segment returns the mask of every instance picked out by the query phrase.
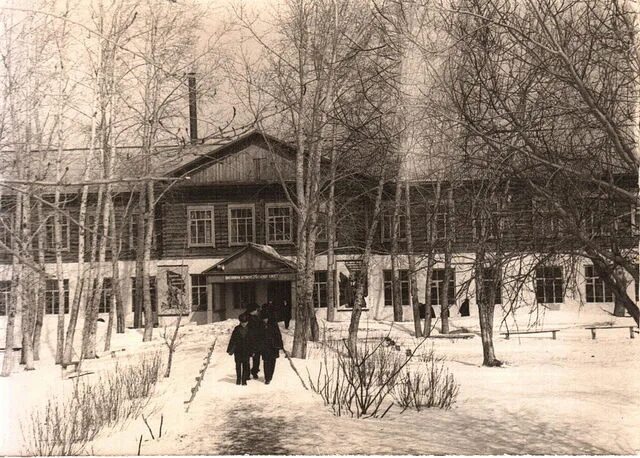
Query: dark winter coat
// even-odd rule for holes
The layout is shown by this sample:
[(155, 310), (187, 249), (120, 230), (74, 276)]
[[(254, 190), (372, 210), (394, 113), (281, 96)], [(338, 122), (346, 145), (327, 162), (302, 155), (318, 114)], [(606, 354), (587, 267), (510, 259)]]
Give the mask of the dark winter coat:
[(237, 325), (233, 331), (227, 349), (227, 353), (234, 355), (235, 362), (247, 362), (254, 351), (255, 345), (248, 327), (244, 327), (241, 325)]
[(287, 302), (285, 305), (284, 303), (279, 306), (279, 321), (287, 321), (291, 320), (292, 316), (292, 311), (291, 304)]
[(269, 320), (265, 323), (263, 320), (257, 330), (255, 337), (255, 350), (261, 354), (264, 360), (275, 359), (279, 357), (279, 350), (283, 348), (283, 343), (281, 334), (278, 326), (275, 320)]

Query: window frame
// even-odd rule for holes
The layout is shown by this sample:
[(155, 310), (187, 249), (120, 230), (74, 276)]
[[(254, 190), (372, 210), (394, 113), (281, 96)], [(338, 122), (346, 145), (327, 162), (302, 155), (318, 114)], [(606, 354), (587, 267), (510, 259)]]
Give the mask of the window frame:
[[(198, 274), (190, 274), (191, 288), (191, 310), (194, 312), (200, 311), (198, 312), (208, 311), (208, 292), (206, 279), (206, 275)], [(201, 305), (200, 301), (203, 288), (204, 294), (205, 303)], [(193, 300), (197, 297), (198, 301)], [(200, 281), (203, 281), (203, 284), (200, 284)], [(195, 292), (196, 290), (201, 291), (196, 293)], [(193, 281), (198, 278), (197, 282)], [(201, 307), (204, 305), (204, 308)]]
[[(62, 211), (58, 211), (62, 217), (60, 222), (62, 243), (61, 251), (66, 252), (70, 251), (70, 218), (68, 213)], [(54, 213), (49, 213), (45, 218), (45, 252), (55, 252), (56, 249), (55, 244), (55, 233), (52, 232), (53, 240), (49, 241), (49, 228), (50, 226), (52, 231), (55, 231)], [(49, 225), (49, 221), (51, 218), (51, 225)], [(66, 219), (66, 224), (62, 222)]]
[[(57, 315), (59, 312), (59, 304), (55, 308), (55, 298), (58, 297), (58, 287), (57, 282), (59, 281), (55, 278), (50, 278), (45, 281), (45, 289), (44, 293), (45, 301), (45, 309), (44, 311), (45, 315)], [(69, 284), (69, 279), (63, 279), (64, 299), (64, 313), (67, 314), (69, 313), (69, 301), (70, 297)], [(49, 282), (55, 282), (52, 284), (56, 285), (53, 288), (49, 288)], [(52, 303), (51, 307), (49, 307), (49, 297), (51, 297)]]
[(109, 313), (110, 303), (113, 298), (113, 279), (110, 277), (103, 277), (103, 282), (100, 295), (100, 300), (98, 304), (98, 313)]
[[(444, 279), (436, 279), (435, 276), (436, 272), (442, 272), (444, 276), (445, 268), (438, 268), (432, 270), (431, 282), (430, 286), (431, 290), (431, 306), (438, 306), (442, 307), (441, 301), (440, 299), (442, 295), (442, 284), (444, 283)], [(450, 267), (451, 274), (449, 282), (450, 294), (448, 307), (455, 304), (456, 296), (456, 271), (455, 267)], [(438, 295), (434, 294), (434, 289), (437, 290), (437, 294)], [(435, 299), (437, 295), (437, 302), (434, 302), (434, 297)]]
[[(566, 290), (564, 283), (564, 274), (562, 266), (549, 265), (547, 266), (537, 266), (535, 270), (536, 277), (535, 280), (535, 287), (536, 301), (540, 304), (560, 304), (564, 303)], [(557, 299), (556, 290), (558, 280), (560, 283), (560, 301), (552, 301), (540, 300), (539, 291), (543, 291), (543, 299), (549, 299), (546, 297), (547, 287), (547, 282), (552, 282), (551, 287), (553, 290), (553, 299)], [(539, 276), (540, 269), (559, 269), (560, 273), (560, 277)], [(540, 287), (540, 282), (542, 282), (542, 287)]]
[[(294, 213), (293, 208), (290, 204), (286, 203), (269, 203), (265, 205), (265, 239), (267, 244), (272, 245), (285, 245), (294, 243)], [(285, 208), (289, 210), (289, 240), (271, 240), (273, 235), (270, 230), (270, 219), (269, 210), (278, 208)], [(273, 218), (278, 218), (274, 216)]]
[[(243, 246), (249, 243), (255, 243), (256, 237), (256, 219), (255, 204), (229, 204), (227, 210), (228, 226), (228, 240), (229, 246)], [(252, 215), (252, 240), (244, 242), (232, 241), (232, 216), (232, 211), (237, 209), (251, 209)]]
[(11, 299), (11, 280), (6, 280), (0, 281), (0, 299), (0, 316), (6, 316), (8, 311), (9, 306)]
[[(187, 208), (187, 245), (189, 248), (200, 247), (216, 247), (215, 240), (215, 205), (189, 205)], [(192, 240), (192, 221), (210, 221), (211, 227), (210, 237), (212, 241), (199, 243)], [(211, 213), (210, 218), (198, 219), (192, 219), (191, 212), (196, 212), (198, 211), (210, 211)]]
[(13, 239), (13, 234), (14, 226), (13, 228), (14, 215), (10, 213), (6, 212), (0, 212), (0, 239), (7, 247), (10, 251), (12, 249)]
[[(393, 239), (393, 220), (394, 208), (390, 209), (387, 209), (381, 213), (380, 217), (381, 219), (381, 242), (391, 242)], [(403, 210), (400, 210), (398, 215), (399, 217), (399, 235), (397, 240), (402, 242), (407, 240), (407, 222), (406, 215)], [(389, 236), (387, 237), (385, 233), (387, 228)]]
[[(584, 265), (585, 291), (585, 302), (590, 303), (613, 303), (615, 299), (613, 291), (610, 290), (602, 278), (596, 273), (594, 265)], [(601, 301), (596, 300), (598, 297), (598, 291), (603, 300)], [(588, 293), (591, 287), (591, 295)], [(589, 270), (591, 270), (591, 274), (589, 274)]]
[[(408, 269), (398, 269), (401, 291), (401, 298), (402, 306), (411, 306), (411, 277)], [(382, 277), (383, 281), (383, 303), (384, 307), (393, 307), (393, 282), (392, 278), (393, 272), (391, 269), (383, 269), (383, 273)], [(406, 294), (406, 303), (405, 300), (405, 292)], [(387, 297), (388, 293), (390, 297)]]
[[(327, 290), (328, 270), (314, 270), (314, 283), (313, 298), (314, 308), (328, 308), (328, 288)], [(324, 273), (324, 279), (318, 278)], [(323, 289), (324, 291), (324, 302), (323, 299)]]

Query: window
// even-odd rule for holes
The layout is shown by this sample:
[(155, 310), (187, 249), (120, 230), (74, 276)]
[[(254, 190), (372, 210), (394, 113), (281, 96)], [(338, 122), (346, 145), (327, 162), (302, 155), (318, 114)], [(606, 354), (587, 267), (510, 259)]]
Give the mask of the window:
[(314, 271), (314, 291), (313, 295), (314, 307), (319, 308), (326, 308), (328, 303), (327, 294), (327, 273), (326, 269), (321, 271)]
[(267, 217), (267, 243), (289, 243), (293, 241), (292, 207), (288, 205), (267, 205), (266, 209)]
[(7, 312), (10, 301), (11, 293), (11, 281), (0, 281), (0, 316), (6, 316)]
[[(59, 212), (59, 220), (61, 235), (61, 250), (69, 250), (70, 233), (69, 218), (67, 214)], [(45, 227), (46, 241), (45, 246), (47, 250), (51, 251), (55, 250), (55, 228), (54, 215), (48, 215), (46, 221)]]
[(103, 287), (102, 287), (100, 299), (98, 307), (98, 313), (109, 313), (111, 308), (112, 294), (113, 296), (112, 279), (110, 278), (103, 278)]
[(560, 220), (559, 216), (549, 201), (545, 199), (534, 199), (532, 203), (532, 215), (534, 226), (538, 231), (538, 236), (545, 237), (552, 236), (557, 233), (560, 227)]
[(192, 310), (197, 311), (207, 311), (208, 308), (207, 303), (207, 296), (206, 275), (191, 275), (191, 292)]
[(564, 303), (562, 267), (554, 266), (541, 266), (536, 268), (536, 298), (539, 303)]
[(12, 227), (13, 219), (12, 215), (8, 214), (0, 214), (0, 240), (6, 247), (11, 248), (12, 239), (11, 234), (13, 229)]
[(229, 217), (229, 245), (241, 245), (255, 241), (254, 240), (255, 225), (254, 220), (254, 205), (244, 205), (242, 206), (230, 206), (228, 211)]
[[(59, 308), (58, 280), (50, 279), (46, 280), (45, 293), (45, 314), (59, 314)], [(65, 279), (63, 280), (64, 298), (64, 312), (69, 313), (69, 281)]]
[[(394, 231), (393, 218), (393, 210), (386, 210), (382, 215), (381, 227), (381, 231), (382, 241), (388, 241), (392, 240)], [(398, 228), (399, 228), (397, 236), (399, 240), (405, 240), (407, 235), (406, 219), (406, 215), (399, 213), (398, 216)]]
[(473, 237), (474, 241), (487, 240), (495, 239), (500, 230), (500, 217), (499, 213), (500, 207), (499, 203), (495, 201), (487, 201), (482, 204), (475, 202), (474, 217), (472, 223)]
[(500, 275), (500, 271), (496, 269), (487, 267), (483, 269), (483, 289), (484, 297), (488, 297), (492, 289), (495, 288), (495, 292), (494, 305), (501, 304), (502, 302), (502, 281)]
[(138, 238), (139, 228), (139, 213), (134, 213), (129, 216), (128, 227), (128, 241), (129, 249), (133, 251), (137, 249)]
[(435, 214), (435, 218), (433, 223), (434, 225), (434, 232), (436, 240), (445, 240), (447, 237), (448, 215), (444, 212), (439, 212)]
[[(442, 299), (444, 280), (445, 269), (433, 269), (431, 285), (431, 305), (442, 305)], [(448, 296), (449, 306), (455, 302), (455, 269), (450, 269), (450, 276), (448, 288)]]
[(614, 298), (613, 293), (599, 276), (596, 272), (594, 266), (585, 266), (586, 301), (587, 302), (613, 302)]
[(210, 206), (203, 206), (201, 207), (188, 207), (188, 244), (190, 247), (209, 246), (215, 246), (214, 242), (215, 238), (214, 233), (214, 207)]
[[(149, 278), (151, 302), (151, 307), (153, 312), (157, 312), (157, 300), (156, 277), (151, 275)], [(136, 311), (136, 277), (131, 277), (132, 293), (132, 302), (131, 300), (132, 307), (132, 311)], [(143, 315), (145, 310), (142, 310)], [(141, 289), (142, 287), (142, 281), (141, 283)]]
[[(409, 270), (398, 270), (401, 290), (401, 302), (404, 307), (410, 305), (410, 285)], [(393, 306), (393, 285), (392, 280), (393, 274), (393, 270), (383, 270), (384, 290), (384, 306)]]
[[(90, 253), (92, 246), (92, 242), (94, 234), (95, 220), (95, 215), (86, 215), (85, 224), (85, 253)], [(102, 238), (103, 231), (102, 220), (100, 220), (97, 228), (96, 249), (96, 253), (103, 237)], [(106, 244), (106, 253), (111, 253), (111, 239), (107, 239)]]
[(610, 236), (611, 234), (616, 232), (616, 219), (614, 214), (614, 205), (610, 202), (602, 198), (595, 197), (590, 199), (586, 202), (587, 208), (586, 214), (583, 222), (585, 231), (587, 236)]

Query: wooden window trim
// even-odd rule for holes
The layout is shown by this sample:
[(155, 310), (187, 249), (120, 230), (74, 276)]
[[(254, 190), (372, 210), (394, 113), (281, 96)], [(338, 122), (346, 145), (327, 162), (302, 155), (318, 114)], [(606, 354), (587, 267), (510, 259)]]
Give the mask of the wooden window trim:
[[(393, 209), (387, 210), (380, 213), (381, 242), (391, 242), (394, 238), (385, 236), (385, 220), (388, 218), (390, 226), (389, 231), (390, 235), (393, 231)], [(404, 236), (400, 236), (396, 239), (400, 242), (403, 242), (407, 240), (407, 225), (406, 216), (402, 210), (401, 210), (399, 214), (399, 228), (402, 228), (402, 220), (404, 217)], [(401, 235), (403, 230), (400, 230)]]
[[(286, 203), (269, 203), (265, 205), (265, 239), (267, 244), (272, 245), (290, 245), (294, 243), (294, 232), (293, 227), (294, 215), (293, 208), (290, 204)], [(284, 240), (280, 241), (276, 240), (271, 240), (271, 235), (269, 229), (269, 210), (273, 208), (289, 208), (290, 227), (289, 236), (289, 240)], [(255, 214), (254, 216), (254, 226), (255, 224)]]
[[(192, 206), (187, 206), (187, 240), (189, 248), (198, 247), (215, 247), (215, 234), (216, 236), (215, 227), (215, 209), (214, 205), (194, 205)], [(193, 211), (211, 211), (211, 217), (210, 219), (211, 223), (211, 243), (196, 243), (192, 242), (191, 231), (191, 220), (192, 222), (191, 213)]]
[[(542, 265), (537, 267), (536, 266), (535, 275), (536, 273), (535, 284), (535, 288), (536, 300), (538, 300), (537, 292), (538, 290), (538, 281), (543, 281), (543, 292), (545, 291), (546, 283), (555, 281), (559, 278), (557, 277), (539, 276), (538, 273), (539, 269), (553, 269), (557, 268), (560, 269), (560, 278), (559, 276), (561, 290), (560, 295), (560, 301), (555, 301), (551, 302), (547, 301), (537, 301), (541, 304), (561, 304), (565, 302), (566, 284), (565, 286), (564, 270), (562, 266), (552, 265)], [(545, 300), (549, 298), (544, 297)], [(554, 289), (555, 292), (555, 286)]]
[[(229, 246), (243, 246), (249, 243), (255, 243), (256, 237), (256, 221), (255, 204), (235, 204), (231, 205), (228, 205), (227, 213), (228, 221), (228, 240)], [(231, 225), (232, 220), (231, 216), (232, 210), (237, 209), (244, 209), (249, 207), (252, 211), (252, 240), (249, 242), (233, 242), (232, 239), (232, 229), (231, 231), (232, 223)]]
[[(70, 252), (71, 238), (70, 227), (71, 227), (69, 214), (60, 211), (61, 219), (61, 223), (62, 228), (61, 232), (62, 240), (63, 244), (60, 251), (63, 252)], [(47, 235), (47, 228), (48, 224), (45, 221), (45, 251), (51, 253), (56, 251), (55, 242), (55, 234), (53, 235), (54, 239), (50, 241)], [(62, 224), (62, 218), (66, 218), (66, 239), (64, 233), (64, 224)], [(47, 222), (49, 218), (54, 218), (54, 214), (50, 212), (50, 214), (46, 216)], [(55, 222), (52, 222), (54, 229), (55, 231)]]

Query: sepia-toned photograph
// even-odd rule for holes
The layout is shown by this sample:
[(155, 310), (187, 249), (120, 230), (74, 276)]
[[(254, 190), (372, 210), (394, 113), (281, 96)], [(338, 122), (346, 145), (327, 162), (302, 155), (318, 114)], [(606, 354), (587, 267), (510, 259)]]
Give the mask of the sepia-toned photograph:
[(636, 0), (0, 0), (0, 456), (448, 455), (453, 456), (639, 455), (640, 449), (640, 5)]

